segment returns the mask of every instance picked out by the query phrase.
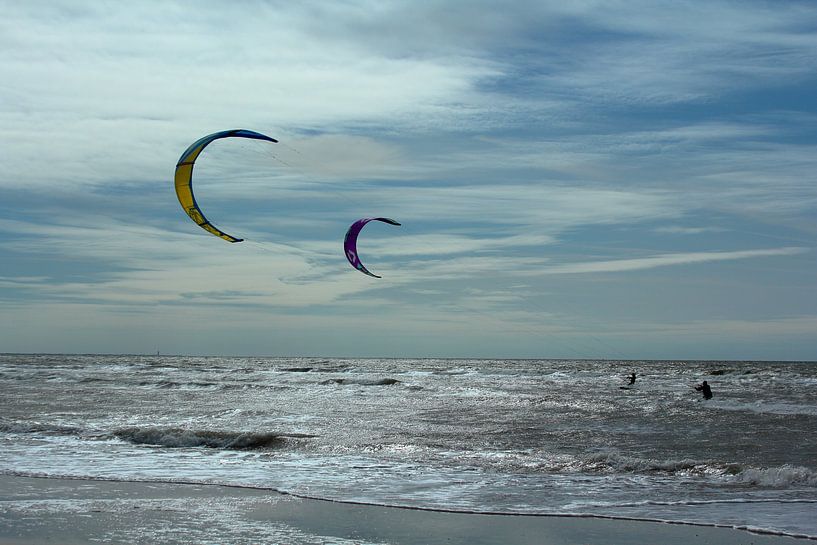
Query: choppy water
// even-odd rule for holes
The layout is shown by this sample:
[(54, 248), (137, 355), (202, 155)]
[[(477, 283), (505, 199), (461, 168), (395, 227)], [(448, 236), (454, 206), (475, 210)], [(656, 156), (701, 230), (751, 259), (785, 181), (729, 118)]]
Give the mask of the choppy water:
[[(614, 361), (251, 358), (0, 354), (0, 474), (231, 484), (279, 490), (312, 497), (387, 505), (498, 513), (587, 514), (724, 525), (817, 538), (817, 363)], [(710, 382), (715, 397), (707, 402), (691, 387), (702, 380)], [(633, 389), (620, 389), (630, 371), (640, 376)]]

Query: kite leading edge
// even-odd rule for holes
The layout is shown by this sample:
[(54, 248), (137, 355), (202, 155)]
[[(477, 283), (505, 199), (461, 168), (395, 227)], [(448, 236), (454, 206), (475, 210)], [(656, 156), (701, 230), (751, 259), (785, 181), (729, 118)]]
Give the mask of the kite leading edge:
[(344, 240), (344, 249), (346, 257), (352, 266), (363, 273), (376, 278), (382, 278), (370, 272), (361, 262), (357, 252), (356, 244), (359, 233), (368, 222), (373, 221), (379, 221), (391, 224), (399, 227), (401, 224), (389, 218), (377, 217), (379, 218), (367, 218), (361, 219), (352, 224), (347, 231)]
[(176, 166), (175, 175), (175, 188), (178, 199), (183, 209), (192, 220), (201, 227), (212, 234), (230, 242), (240, 242), (244, 239), (234, 237), (220, 230), (207, 220), (197, 203), (192, 190), (192, 175), (194, 163), (206, 146), (215, 140), (230, 137), (236, 137), (262, 140), (277, 143), (276, 139), (254, 131), (243, 129), (234, 129), (217, 132), (204, 137), (191, 144), (181, 156)]

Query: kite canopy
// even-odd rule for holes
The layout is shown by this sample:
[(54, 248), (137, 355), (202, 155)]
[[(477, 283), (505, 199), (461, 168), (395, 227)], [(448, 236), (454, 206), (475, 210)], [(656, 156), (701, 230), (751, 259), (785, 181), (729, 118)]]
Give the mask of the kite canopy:
[(352, 224), (347, 231), (344, 241), (344, 249), (346, 257), (352, 266), (363, 273), (376, 278), (382, 278), (370, 272), (361, 262), (358, 255), (356, 246), (358, 235), (365, 225), (371, 221), (379, 221), (393, 225), (400, 226), (401, 224), (389, 218), (377, 217), (379, 218), (367, 218), (361, 219)]
[(206, 146), (215, 140), (230, 137), (236, 137), (262, 140), (277, 143), (276, 139), (254, 131), (242, 129), (236, 129), (217, 132), (204, 137), (191, 144), (181, 156), (176, 166), (175, 175), (175, 188), (178, 199), (183, 209), (192, 220), (201, 227), (212, 234), (230, 242), (240, 242), (244, 239), (236, 238), (223, 232), (208, 221), (199, 207), (193, 194), (192, 187), (192, 174), (194, 163)]

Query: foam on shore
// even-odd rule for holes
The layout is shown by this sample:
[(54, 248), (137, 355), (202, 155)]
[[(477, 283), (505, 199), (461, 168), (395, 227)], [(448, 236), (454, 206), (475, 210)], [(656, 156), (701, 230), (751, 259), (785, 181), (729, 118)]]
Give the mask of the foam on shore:
[(789, 536), (763, 535), (739, 529), (608, 518), (473, 514), (385, 507), (305, 499), (268, 490), (207, 485), (40, 478), (0, 475), (0, 544), (16, 545), (52, 542), (69, 544), (96, 541), (127, 544), (156, 543), (171, 544), (217, 542), (239, 545), (252, 543), (417, 545), (430, 543), (519, 545), (523, 544), (562, 545), (581, 543), (591, 545), (621, 545), (633, 543), (675, 545), (717, 544), (726, 545), (794, 545), (814, 542)]

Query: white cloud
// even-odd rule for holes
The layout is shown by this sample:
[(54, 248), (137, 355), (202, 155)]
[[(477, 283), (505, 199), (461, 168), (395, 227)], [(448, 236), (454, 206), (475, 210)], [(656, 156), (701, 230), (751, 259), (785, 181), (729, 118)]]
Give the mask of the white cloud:
[[(84, 185), (114, 179), (161, 179), (186, 145), (201, 134), (240, 126), (278, 134), (282, 128), (327, 130), (336, 124), (414, 122), (422, 118), (435, 125), (456, 112), (455, 104), (468, 102), (474, 81), (490, 71), (477, 63), (452, 63), (436, 58), (390, 58), (352, 43), (342, 43), (314, 33), (305, 20), (308, 12), (262, 9), (252, 17), (240, 10), (224, 6), (221, 21), (207, 15), (207, 10), (182, 10), (179, 3), (115, 8), (50, 6), (45, 11), (14, 8), (6, 19), (4, 56), (0, 63), (0, 79), (14, 84), (0, 87), (0, 118), (3, 122), (4, 171), (0, 184), (15, 187), (59, 183)], [(338, 152), (329, 154), (335, 169), (348, 164)], [(232, 33), (224, 35), (224, 26), (241, 23)], [(353, 150), (359, 143), (348, 137), (346, 143)]]
[(620, 272), (647, 269), (666, 266), (695, 264), (709, 262), (767, 257), (791, 256), (808, 252), (807, 248), (791, 247), (780, 248), (722, 252), (697, 252), (670, 254), (664, 254), (633, 259), (625, 259), (550, 265), (539, 271), (543, 274), (572, 274), (610, 272)]
[(722, 232), (723, 228), (711, 227), (696, 227), (674, 226), (663, 226), (655, 229), (656, 233), (686, 235), (694, 235), (717, 232)]

